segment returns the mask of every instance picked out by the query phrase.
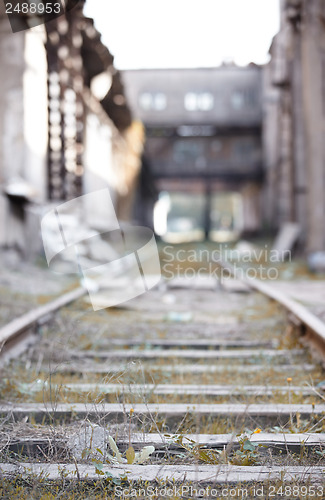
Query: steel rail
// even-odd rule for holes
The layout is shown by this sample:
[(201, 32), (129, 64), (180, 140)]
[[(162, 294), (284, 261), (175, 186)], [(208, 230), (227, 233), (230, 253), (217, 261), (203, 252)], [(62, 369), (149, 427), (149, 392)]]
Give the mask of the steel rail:
[(325, 362), (325, 323), (303, 305), (299, 303), (282, 292), (277, 290), (268, 283), (262, 282), (261, 280), (253, 278), (239, 276), (239, 270), (237, 270), (230, 264), (224, 261), (218, 261), (218, 265), (223, 269), (229, 272), (231, 276), (248, 286), (249, 288), (257, 290), (269, 298), (281, 305), (296, 318), (305, 328), (302, 334), (307, 342), (316, 349), (317, 355)]
[(34, 327), (38, 322), (47, 317), (59, 309), (78, 299), (86, 294), (87, 290), (81, 287), (75, 289), (42, 306), (35, 308), (28, 312), (13, 320), (6, 325), (0, 328), (0, 358), (7, 354), (9, 350), (26, 339), (30, 332), (30, 329)]

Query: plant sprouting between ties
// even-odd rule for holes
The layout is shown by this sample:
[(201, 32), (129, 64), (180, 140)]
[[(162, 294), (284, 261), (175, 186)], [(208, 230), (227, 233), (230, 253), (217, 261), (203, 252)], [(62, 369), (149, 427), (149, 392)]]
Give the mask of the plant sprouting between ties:
[(116, 465), (121, 464), (135, 464), (139, 465), (142, 464), (149, 459), (151, 455), (155, 450), (154, 446), (147, 446), (143, 447), (140, 451), (136, 452), (132, 446), (129, 446), (124, 454), (121, 453), (114, 439), (109, 435), (109, 443), (111, 450), (113, 454), (107, 454), (105, 458), (102, 451), (98, 448), (96, 449), (103, 457), (103, 461), (94, 458), (92, 461), (95, 465), (96, 473), (100, 475), (106, 475), (106, 473), (102, 470), (105, 463)]
[(261, 432), (261, 429), (256, 429), (252, 432), (248, 432), (237, 436), (237, 440), (239, 445), (239, 449), (235, 450), (229, 462), (229, 463), (233, 465), (248, 466), (255, 465), (258, 461), (258, 448), (264, 445), (259, 444), (251, 441), (252, 434), (256, 434)]
[(253, 465), (258, 462), (258, 448), (264, 445), (262, 445), (251, 441), (251, 435), (260, 433), (262, 429), (256, 429), (253, 431), (248, 431), (237, 436), (237, 441), (234, 441), (233, 445), (239, 445), (240, 448), (228, 454), (227, 447), (222, 450), (212, 449), (206, 447), (183, 435), (164, 435), (173, 442), (188, 452), (195, 459), (208, 464), (224, 464), (228, 463), (234, 465), (239, 465), (244, 466)]
[(186, 436), (182, 435), (167, 435), (166, 433), (165, 437), (170, 439), (176, 444), (185, 450), (194, 458), (208, 464), (215, 464), (226, 463), (226, 452), (221, 450), (209, 449), (203, 446), (191, 439)]

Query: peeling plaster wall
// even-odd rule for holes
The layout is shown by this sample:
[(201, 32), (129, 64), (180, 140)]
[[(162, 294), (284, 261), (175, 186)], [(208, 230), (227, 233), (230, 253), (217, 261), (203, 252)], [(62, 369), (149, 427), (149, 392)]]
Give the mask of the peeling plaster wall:
[(13, 34), (7, 17), (0, 16), (0, 63), (1, 67), (0, 90), (0, 206), (1, 210), (0, 223), (0, 245), (10, 244), (13, 231), (16, 232), (10, 220), (8, 200), (3, 193), (3, 188), (10, 178), (23, 175), (25, 146), (24, 141), (24, 103), (23, 88), (24, 62), (24, 50), (25, 36), (24, 32)]
[(23, 91), (24, 61), (24, 52), (25, 36), (24, 32), (13, 34), (12, 35), (7, 17), (0, 19), (0, 56), (1, 72), (2, 76), (0, 80), (0, 179), (1, 185), (11, 177), (17, 175), (22, 175), (24, 162), (24, 100)]
[(35, 192), (37, 201), (44, 201), (46, 197), (46, 170), (48, 131), (47, 126), (47, 69), (46, 54), (44, 46), (44, 28), (40, 27), (33, 30), (12, 33), (7, 17), (0, 15), (0, 65), (1, 69), (0, 90), (0, 245), (13, 245), (23, 249), (25, 245), (25, 227), (22, 210), (10, 203), (4, 192), (6, 185), (17, 178), (25, 180)]
[(45, 34), (44, 27), (40, 26), (26, 32), (24, 52), (25, 68), (23, 79), (24, 109), (24, 131), (25, 155), (23, 169), (23, 177), (35, 188), (38, 200), (43, 202), (46, 198), (47, 155), (48, 137), (48, 122), (47, 67), (46, 51), (44, 45), (44, 40)]

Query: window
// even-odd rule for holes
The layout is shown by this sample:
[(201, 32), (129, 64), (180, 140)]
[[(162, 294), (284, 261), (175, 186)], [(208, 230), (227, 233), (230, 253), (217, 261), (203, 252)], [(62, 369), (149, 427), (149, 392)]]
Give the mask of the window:
[(237, 91), (233, 93), (231, 97), (231, 102), (232, 108), (236, 110), (241, 109), (243, 108), (244, 104), (244, 97), (242, 92)]
[(188, 165), (194, 163), (196, 159), (204, 154), (203, 143), (199, 140), (180, 140), (182, 139), (176, 141), (173, 145), (173, 160), (176, 164), (180, 165), (184, 164), (184, 166), (188, 167)]
[(231, 105), (234, 110), (241, 110), (241, 109), (250, 107), (256, 105), (256, 93), (254, 88), (248, 88), (244, 89), (239, 89), (234, 91), (231, 96)]
[(198, 96), (198, 101), (199, 109), (203, 110), (204, 111), (208, 111), (212, 109), (213, 109), (214, 99), (213, 100), (213, 95), (209, 93), (203, 93)]
[(214, 95), (209, 92), (202, 92), (198, 93), (192, 92), (188, 92), (184, 98), (184, 106), (187, 111), (209, 111), (213, 109), (214, 105)]
[(195, 111), (197, 108), (197, 95), (194, 93), (187, 93), (185, 96), (184, 105), (186, 110), (191, 111)]
[(153, 92), (145, 92), (140, 95), (139, 100), (140, 107), (144, 110), (147, 111), (155, 110), (156, 111), (162, 111), (166, 109), (167, 105), (167, 100), (166, 95), (161, 92), (151, 93)]
[(243, 161), (251, 161), (253, 158), (255, 153), (259, 151), (259, 145), (256, 139), (248, 137), (244, 137), (242, 138), (234, 139), (232, 143), (232, 156), (234, 160)]
[(210, 137), (214, 136), (216, 132), (216, 130), (214, 126), (206, 125), (180, 125), (177, 129), (177, 134), (182, 137), (191, 137), (195, 136)]
[(154, 97), (154, 109), (161, 111), (165, 109), (167, 105), (167, 101), (166, 96), (162, 93), (157, 93)]
[(142, 109), (146, 110), (150, 110), (152, 108), (153, 100), (153, 96), (149, 93), (142, 93), (139, 99), (139, 103)]

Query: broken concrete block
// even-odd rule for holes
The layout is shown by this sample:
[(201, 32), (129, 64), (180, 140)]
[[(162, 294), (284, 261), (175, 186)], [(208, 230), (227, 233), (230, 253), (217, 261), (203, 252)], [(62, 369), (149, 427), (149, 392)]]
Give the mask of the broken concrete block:
[(104, 460), (107, 454), (107, 447), (109, 435), (108, 431), (102, 427), (95, 424), (85, 424), (78, 431), (70, 437), (67, 444), (73, 456), (78, 460), (80, 460), (89, 457)]
[(325, 273), (325, 252), (316, 252), (309, 254), (307, 258), (308, 267), (311, 272), (318, 273)]

